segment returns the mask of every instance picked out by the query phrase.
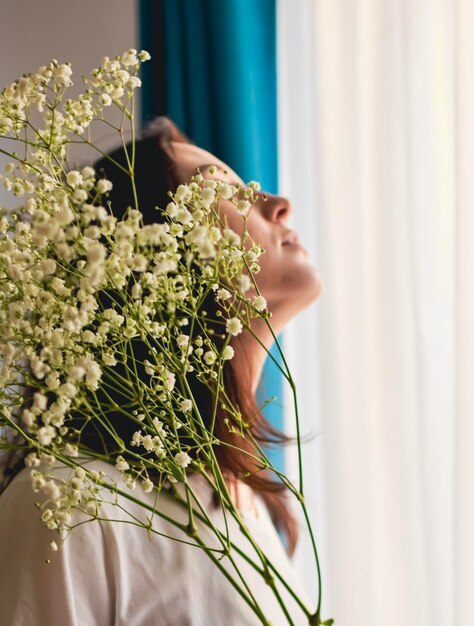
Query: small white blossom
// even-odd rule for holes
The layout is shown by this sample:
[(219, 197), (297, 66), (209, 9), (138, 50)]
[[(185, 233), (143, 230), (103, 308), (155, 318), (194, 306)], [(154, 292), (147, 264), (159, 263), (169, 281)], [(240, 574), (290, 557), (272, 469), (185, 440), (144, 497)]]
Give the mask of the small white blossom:
[(151, 58), (150, 54), (145, 50), (143, 50), (139, 52), (138, 56), (140, 60), (142, 62), (150, 60)]
[(128, 463), (124, 458), (123, 456), (119, 455), (117, 458), (115, 466), (116, 469), (122, 472), (128, 470), (130, 467)]
[(252, 303), (256, 310), (260, 312), (261, 312), (266, 309), (267, 304), (266, 300), (263, 296), (259, 295), (258, 295), (256, 296), (255, 296)]
[(234, 336), (235, 336), (241, 333), (243, 329), (242, 323), (238, 318), (234, 317), (235, 318), (231, 318), (226, 321), (226, 328), (227, 332)]
[(175, 455), (174, 459), (177, 465), (182, 468), (184, 469), (185, 468), (190, 464), (192, 460), (190, 456), (185, 452), (179, 452)]
[(76, 188), (82, 184), (83, 182), (83, 178), (80, 172), (76, 170), (71, 170), (73, 171), (68, 172), (66, 176), (66, 180), (68, 184), (69, 185), (74, 188)]
[(217, 357), (216, 353), (212, 350), (210, 350), (205, 352), (203, 358), (206, 364), (211, 365), (215, 362)]
[(251, 207), (251, 203), (249, 201), (245, 200), (241, 200), (236, 203), (236, 209), (239, 214), (243, 216), (247, 216), (249, 212)]
[(110, 106), (112, 103), (112, 99), (109, 94), (104, 93), (100, 95), (99, 99), (102, 105), (105, 106)]
[(112, 186), (112, 182), (104, 178), (102, 178), (97, 181), (96, 186), (97, 193), (104, 194), (112, 190), (113, 184)]
[(222, 353), (222, 358), (225, 360), (229, 360), (233, 358), (234, 354), (234, 349), (232, 346), (228, 345), (224, 348), (224, 349)]
[(148, 478), (147, 478), (142, 481), (142, 487), (145, 493), (150, 493), (153, 489), (154, 485), (152, 481)]
[(193, 404), (191, 400), (190, 399), (186, 399), (182, 401), (180, 405), (180, 410), (184, 412), (187, 412), (192, 410)]
[(241, 291), (245, 293), (247, 291), (251, 288), (252, 284), (250, 277), (246, 274), (242, 274), (239, 278), (240, 288)]

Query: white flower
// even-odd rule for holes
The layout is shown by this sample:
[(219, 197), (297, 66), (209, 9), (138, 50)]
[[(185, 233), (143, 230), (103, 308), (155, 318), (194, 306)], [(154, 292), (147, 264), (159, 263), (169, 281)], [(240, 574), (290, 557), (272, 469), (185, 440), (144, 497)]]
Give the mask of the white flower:
[(178, 206), (175, 202), (171, 202), (167, 205), (165, 213), (170, 217), (174, 219), (176, 215), (178, 210)]
[(222, 183), (219, 187), (218, 192), (221, 198), (225, 200), (229, 199), (234, 195), (237, 190), (235, 186), (230, 185), (226, 183)]
[(174, 198), (176, 202), (184, 202), (188, 201), (191, 197), (192, 196), (192, 192), (191, 191), (187, 185), (183, 184), (179, 185), (175, 193)]
[(163, 422), (156, 417), (152, 419), (155, 429), (156, 433), (161, 437), (164, 438), (167, 436), (167, 432), (164, 428), (164, 426)]
[(115, 466), (116, 469), (122, 472), (128, 470), (130, 466), (123, 456), (119, 455), (117, 458)]
[(150, 54), (145, 50), (143, 50), (137, 55), (141, 62), (150, 60), (151, 58)]
[(112, 103), (112, 99), (109, 94), (104, 93), (100, 95), (99, 100), (103, 106), (110, 106)]
[(142, 80), (135, 76), (132, 76), (127, 82), (127, 86), (131, 89), (135, 89), (141, 86), (142, 82), (140, 81)]
[(175, 374), (167, 370), (166, 369), (165, 376), (165, 380), (167, 388), (171, 391), (174, 388), (175, 384)]
[(222, 353), (222, 358), (225, 360), (229, 360), (233, 358), (234, 354), (234, 349), (232, 346), (228, 345), (224, 348), (224, 349)]
[(205, 351), (203, 358), (206, 364), (211, 365), (215, 362), (217, 357), (215, 352), (211, 350), (206, 352)]
[(179, 452), (175, 455), (174, 459), (177, 465), (182, 468), (184, 469), (185, 468), (190, 464), (192, 460), (190, 456), (185, 452)]
[(154, 485), (152, 481), (148, 478), (147, 478), (142, 481), (142, 487), (145, 493), (150, 493), (153, 489)]
[(86, 190), (82, 189), (77, 189), (73, 192), (72, 199), (79, 203), (83, 202), (87, 199), (88, 195)]
[(231, 294), (227, 289), (223, 288), (218, 289), (216, 296), (218, 300), (219, 299), (223, 301), (229, 299), (231, 296)]
[(250, 277), (246, 274), (241, 274), (239, 278), (240, 288), (241, 291), (244, 292), (248, 291), (252, 285), (252, 283)]
[(231, 245), (239, 246), (241, 241), (240, 237), (236, 232), (229, 228), (225, 228), (223, 231), (223, 235), (226, 241)]
[(180, 406), (180, 410), (184, 412), (187, 412), (191, 410), (193, 406), (192, 402), (190, 399), (186, 399), (182, 401)]
[(79, 186), (83, 183), (83, 178), (80, 172), (76, 170), (72, 170), (66, 175), (66, 179), (68, 184), (69, 185), (73, 188), (75, 188)]
[(231, 318), (226, 321), (226, 328), (227, 332), (234, 336), (235, 336), (241, 333), (243, 329), (242, 323), (241, 322), (238, 318), (234, 317), (235, 318)]
[(117, 361), (114, 355), (115, 354), (108, 353), (104, 353), (102, 358), (105, 365), (112, 367), (116, 365)]
[(34, 398), (33, 407), (39, 411), (45, 411), (47, 407), (47, 397), (43, 394), (37, 392), (35, 393), (34, 394)]
[(42, 272), (43, 276), (52, 275), (56, 270), (56, 262), (52, 259), (47, 258), (49, 259), (43, 259), (40, 263), (40, 271)]
[(141, 445), (148, 451), (152, 451), (154, 447), (153, 437), (149, 434), (146, 435), (141, 438)]
[(135, 254), (131, 261), (131, 265), (134, 271), (141, 272), (141, 273), (146, 271), (148, 264), (148, 260), (144, 254), (138, 253), (139, 254)]
[(95, 177), (95, 171), (93, 167), (89, 166), (86, 166), (81, 169), (81, 175), (82, 175), (84, 179), (89, 179)]
[(86, 380), (87, 386), (92, 390), (97, 389), (99, 380), (100, 380), (102, 373), (99, 364), (96, 362), (92, 361), (87, 369)]
[(214, 245), (211, 241), (204, 241), (198, 245), (198, 251), (202, 259), (206, 259), (213, 258), (216, 256), (216, 249)]
[(46, 446), (50, 445), (57, 433), (55, 428), (51, 425), (47, 425), (40, 428), (37, 433), (37, 438), (41, 445)]
[(60, 384), (60, 383), (59, 379), (56, 373), (52, 372), (46, 377), (45, 381), (48, 388), (49, 389), (54, 391), (55, 390), (59, 388)]
[(56, 551), (58, 550), (58, 546), (56, 542), (54, 540), (50, 542), (50, 547), (52, 551)]
[(122, 65), (127, 66), (129, 66), (134, 65), (138, 63), (137, 52), (136, 50), (131, 48), (126, 52), (122, 55), (121, 59)]
[(61, 492), (59, 486), (52, 480), (50, 480), (45, 482), (41, 489), (48, 499), (57, 500), (61, 497)]
[(243, 216), (247, 216), (249, 212), (251, 207), (251, 203), (249, 201), (245, 200), (241, 200), (236, 203), (236, 209), (239, 214)]
[(64, 454), (67, 456), (74, 457), (78, 457), (79, 453), (77, 445), (67, 443), (64, 448)]
[(70, 65), (64, 64), (58, 64), (53, 70), (53, 75), (56, 82), (61, 85), (65, 87), (71, 86), (72, 84), (70, 77), (72, 74), (72, 70)]
[(98, 193), (103, 194), (108, 192), (111, 191), (111, 190), (113, 186), (112, 182), (104, 178), (102, 178), (97, 181), (96, 185), (96, 189)]
[(253, 191), (258, 192), (261, 188), (261, 186), (259, 182), (254, 181), (250, 181), (249, 183), (248, 181), (248, 187), (250, 187)]
[(98, 509), (97, 504), (94, 500), (90, 500), (86, 503), (85, 508), (85, 512), (90, 515), (95, 517), (98, 513)]
[(262, 311), (266, 309), (267, 303), (264, 297), (260, 295), (258, 295), (254, 297), (253, 301), (253, 305), (257, 311), (261, 312)]
[(209, 206), (214, 202), (215, 198), (215, 192), (213, 189), (205, 188), (201, 191), (201, 199), (204, 205)]
[(178, 207), (174, 216), (174, 219), (178, 222), (182, 223), (183, 224), (187, 224), (192, 223), (193, 219), (191, 212), (186, 208), (184, 207)]

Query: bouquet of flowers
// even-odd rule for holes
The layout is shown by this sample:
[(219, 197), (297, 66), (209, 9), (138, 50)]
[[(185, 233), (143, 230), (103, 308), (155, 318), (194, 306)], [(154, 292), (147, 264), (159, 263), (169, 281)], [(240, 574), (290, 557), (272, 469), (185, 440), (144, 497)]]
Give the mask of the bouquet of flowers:
[[(279, 593), (280, 584), (295, 598), (310, 624), (331, 624), (320, 619), (321, 585), (317, 552), (306, 511), (301, 480), (298, 488), (273, 466), (245, 416), (228, 395), (224, 381), (225, 364), (235, 356), (229, 340), (251, 326), (252, 318), (263, 318), (270, 327), (270, 314), (255, 280), (262, 248), (250, 239), (244, 224), (260, 187), (254, 181), (243, 187), (205, 178), (199, 172), (172, 193), (158, 223), (144, 224), (134, 186), (134, 91), (141, 85), (138, 75), (141, 63), (149, 59), (149, 53), (132, 49), (113, 59), (107, 58), (85, 79), (85, 91), (75, 99), (65, 97), (71, 84), (71, 66), (53, 60), (33, 74), (24, 75), (0, 93), (0, 152), (9, 157), (2, 177), (5, 188), (21, 200), (21, 208), (0, 208), (0, 445), (10, 463), (22, 458), (30, 469), (33, 490), (41, 494), (40, 515), (47, 528), (58, 533), (50, 548), (58, 550), (74, 527), (74, 510), (79, 510), (91, 521), (99, 518), (104, 500), (118, 495), (138, 503), (156, 517), (161, 512), (138, 494), (166, 491), (184, 508), (187, 524), (175, 519), (175, 525), (221, 569), (264, 625), (269, 623), (237, 568), (233, 555), (240, 551), (226, 531), (215, 527), (194, 491), (190, 474), (200, 474), (211, 486), (223, 512), (234, 519), (251, 544), (253, 539), (233, 501), (219, 462), (219, 451), (227, 445), (237, 446), (252, 459), (255, 472), (273, 472), (298, 500), (309, 526), (318, 570), (318, 605), (315, 613), (305, 606), (259, 546), (255, 545), (257, 559), (241, 554), (272, 588), (288, 621), (294, 623)], [(93, 130), (100, 124), (112, 125), (106, 113), (114, 106), (121, 111), (122, 123), (115, 128), (123, 145), (126, 163), (112, 163), (129, 175), (135, 202), (118, 218), (108, 198), (113, 184), (91, 166), (71, 167), (69, 149), (78, 142), (93, 146)], [(244, 219), (241, 235), (232, 230), (219, 218), (219, 200), (231, 200)], [(196, 383), (205, 387), (213, 399), (209, 415), (203, 415), (195, 397)], [(118, 480), (87, 466), (91, 458), (109, 463), (120, 473)], [(209, 527), (219, 546), (212, 549), (199, 533), (200, 524)], [(57, 463), (71, 469), (67, 478), (59, 480), (51, 470)], [(283, 357), (284, 367), (277, 364), (295, 392), (292, 378)], [(232, 434), (232, 443), (219, 436), (218, 424)], [(124, 126), (130, 127), (132, 143), (124, 144)], [(214, 316), (205, 309), (211, 300), (218, 304)], [(135, 521), (152, 533), (154, 524)]]

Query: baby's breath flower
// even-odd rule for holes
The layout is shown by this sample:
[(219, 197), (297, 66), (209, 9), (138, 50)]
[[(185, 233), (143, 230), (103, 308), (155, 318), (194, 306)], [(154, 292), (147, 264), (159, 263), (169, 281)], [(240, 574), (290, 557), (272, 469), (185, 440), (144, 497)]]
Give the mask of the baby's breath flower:
[(190, 399), (186, 399), (182, 401), (180, 405), (180, 410), (184, 412), (187, 412), (192, 410), (193, 405), (191, 400)]
[(256, 295), (258, 296), (255, 296), (252, 302), (252, 303), (256, 310), (260, 312), (264, 311), (267, 305), (267, 303), (264, 297), (260, 295)]
[(226, 321), (226, 328), (227, 332), (234, 336), (235, 336), (242, 332), (243, 328), (242, 323), (238, 318), (234, 317), (235, 318), (231, 318)]
[(116, 469), (120, 471), (121, 472), (128, 470), (130, 467), (128, 463), (121, 454), (117, 458), (115, 465)]
[(223, 301), (224, 301), (230, 298), (232, 296), (231, 295), (230, 291), (224, 288), (219, 288), (216, 294), (216, 296), (217, 298)]
[(174, 458), (175, 461), (178, 466), (184, 469), (185, 468), (190, 464), (192, 460), (190, 456), (185, 452), (181, 451), (176, 454)]
[(104, 178), (102, 178), (97, 181), (96, 186), (97, 193), (104, 194), (112, 190), (113, 184), (112, 186), (112, 182)]
[(258, 192), (261, 188), (261, 186), (259, 182), (254, 181), (250, 181), (249, 183), (248, 181), (248, 187), (250, 187), (253, 191)]
[(247, 291), (251, 288), (252, 284), (250, 277), (246, 274), (242, 274), (239, 278), (240, 288), (241, 291), (245, 293)]
[(203, 358), (205, 362), (207, 365), (211, 365), (215, 362), (217, 357), (216, 353), (212, 350), (210, 350), (205, 352)]
[(222, 356), (223, 360), (229, 360), (233, 358), (234, 354), (234, 349), (232, 346), (228, 345), (223, 349)]
[(140, 61), (142, 61), (142, 62), (150, 60), (151, 58), (150, 54), (145, 50), (143, 50), (139, 52), (138, 56)]
[(190, 199), (192, 195), (191, 191), (187, 185), (182, 184), (180, 185), (179, 185), (175, 192), (174, 197), (175, 202), (182, 203), (183, 203)]
[(236, 204), (236, 209), (239, 214), (243, 216), (247, 216), (249, 212), (251, 207), (251, 203), (247, 200), (239, 200)]
[(147, 478), (142, 481), (142, 487), (145, 493), (150, 493), (153, 489), (154, 485), (152, 481), (148, 478)]
[(75, 188), (79, 186), (83, 183), (83, 178), (80, 172), (76, 170), (71, 170), (73, 171), (68, 172), (66, 176), (67, 184), (74, 188)]
[(122, 64), (125, 66), (129, 66), (137, 64), (138, 60), (137, 55), (137, 51), (134, 49), (130, 49), (122, 55), (121, 60)]

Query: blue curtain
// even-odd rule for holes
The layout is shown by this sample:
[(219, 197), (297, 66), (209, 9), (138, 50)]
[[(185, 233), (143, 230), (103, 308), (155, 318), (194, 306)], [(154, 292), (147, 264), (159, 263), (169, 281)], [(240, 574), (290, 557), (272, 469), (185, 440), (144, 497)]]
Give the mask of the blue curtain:
[[(277, 134), (276, 32), (276, 0), (140, 0), (141, 45), (152, 54), (152, 61), (144, 66), (144, 90), (142, 94), (142, 114), (144, 122), (160, 114), (166, 114), (197, 144), (230, 165), (245, 181), (258, 180), (264, 190), (274, 193), (278, 191)], [(283, 429), (283, 387), (281, 374), (271, 359), (267, 359), (257, 395), (259, 403), (276, 395), (276, 400), (263, 409), (266, 416), (278, 429)], [(283, 470), (283, 454), (281, 450), (270, 450), (269, 454), (278, 468)], [(272, 353), (280, 363), (277, 351), (273, 346)]]

